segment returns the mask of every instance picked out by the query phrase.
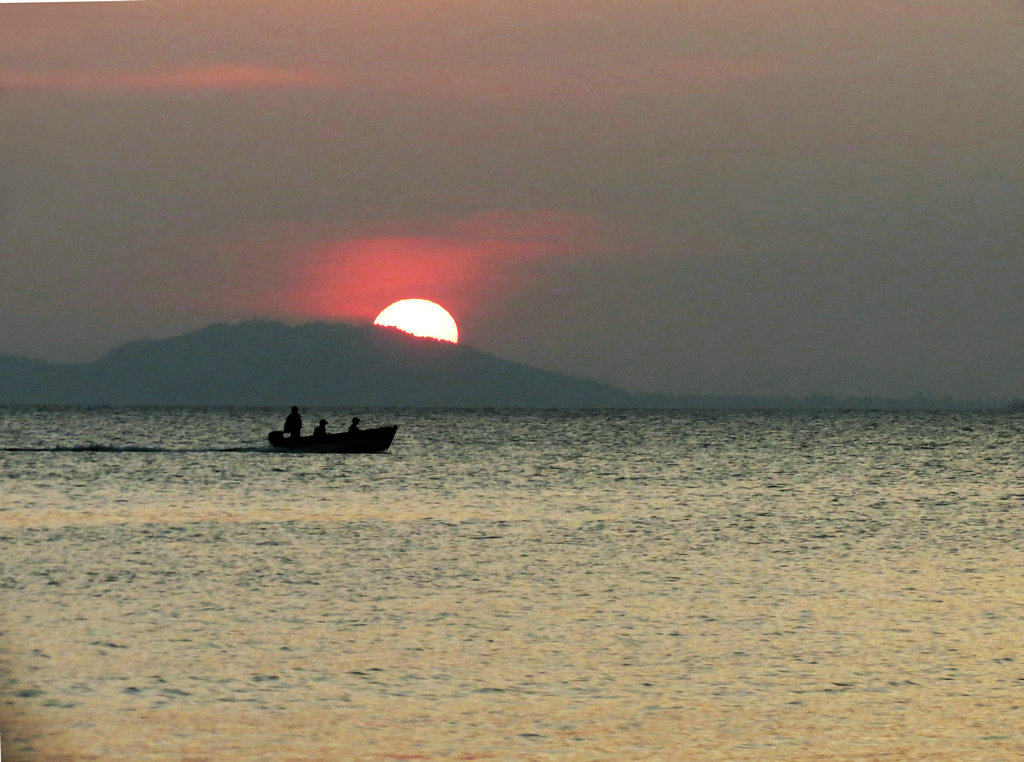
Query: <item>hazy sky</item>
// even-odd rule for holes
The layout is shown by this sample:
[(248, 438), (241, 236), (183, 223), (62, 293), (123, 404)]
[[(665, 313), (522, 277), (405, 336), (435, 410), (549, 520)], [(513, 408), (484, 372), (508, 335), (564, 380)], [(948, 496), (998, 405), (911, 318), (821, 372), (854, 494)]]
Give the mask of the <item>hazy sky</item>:
[(1015, 0), (143, 0), (127, 3), (0, 5), (0, 353), (64, 360), (91, 359), (128, 339), (169, 337), (214, 322), (258, 317), (367, 323), (391, 301), (412, 296), (437, 300), (456, 316), (464, 343), (502, 357), (645, 391), (720, 394), (950, 395), (973, 398), (1024, 398), (1024, 3)]

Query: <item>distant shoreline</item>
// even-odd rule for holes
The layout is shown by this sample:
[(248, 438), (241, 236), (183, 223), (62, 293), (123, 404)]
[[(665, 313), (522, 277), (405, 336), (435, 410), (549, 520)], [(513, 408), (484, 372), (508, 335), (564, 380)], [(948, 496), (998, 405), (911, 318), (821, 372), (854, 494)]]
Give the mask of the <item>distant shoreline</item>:
[(90, 363), (63, 363), (0, 355), (0, 405), (255, 407), (275, 408), (292, 404), (371, 408), (724, 410), (1024, 411), (1022, 399), (995, 400), (961, 399), (916, 394), (908, 397), (813, 395), (669, 394), (627, 391), (595, 380), (546, 370), (502, 359), (467, 346), (416, 338), (395, 329), (335, 323), (311, 323), (295, 326), (267, 321), (251, 321), (233, 324), (215, 324), (171, 339), (134, 341), (118, 347)]
[[(654, 413), (659, 412), (678, 412), (711, 413), (718, 412), (781, 413), (868, 412), (887, 413), (927, 413), (986, 412), (1024, 415), (1024, 407), (1015, 402), (1009, 403), (978, 401), (926, 401), (891, 399), (874, 403), (838, 400), (833, 403), (814, 405), (799, 399), (787, 400), (759, 400), (755, 398), (732, 404), (714, 401), (715, 397), (706, 402), (669, 405), (575, 406), (493, 406), (376, 404), (342, 403), (333, 404), (309, 403), (305, 406), (369, 410), (454, 411), (477, 412), (500, 411), (535, 413), (548, 411), (559, 412), (587, 412), (610, 411)], [(233, 409), (266, 410), (276, 413), (283, 407), (279, 404), (184, 403), (50, 402), (11, 402), (0, 400), (0, 408), (80, 409), (84, 408), (111, 409), (187, 409), (214, 410)]]

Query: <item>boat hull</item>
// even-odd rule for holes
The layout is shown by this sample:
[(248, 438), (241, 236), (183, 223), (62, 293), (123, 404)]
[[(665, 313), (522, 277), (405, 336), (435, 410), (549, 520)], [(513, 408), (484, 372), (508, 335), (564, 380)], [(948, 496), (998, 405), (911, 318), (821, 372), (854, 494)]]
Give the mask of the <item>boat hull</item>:
[(387, 426), (353, 432), (344, 432), (325, 435), (321, 437), (308, 436), (302, 437), (285, 437), (282, 431), (273, 431), (268, 434), (268, 440), (275, 448), (300, 452), (343, 453), (374, 453), (386, 451), (390, 447), (398, 426)]

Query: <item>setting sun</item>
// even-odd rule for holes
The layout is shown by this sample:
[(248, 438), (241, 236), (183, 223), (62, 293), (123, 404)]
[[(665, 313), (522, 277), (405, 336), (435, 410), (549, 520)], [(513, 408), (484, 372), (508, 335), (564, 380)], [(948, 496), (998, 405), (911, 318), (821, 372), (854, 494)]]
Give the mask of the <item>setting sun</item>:
[(377, 315), (374, 324), (380, 326), (393, 327), (418, 337), (431, 338), (457, 343), (459, 335), (457, 324), (449, 312), (439, 305), (431, 301), (423, 299), (404, 299), (391, 304)]

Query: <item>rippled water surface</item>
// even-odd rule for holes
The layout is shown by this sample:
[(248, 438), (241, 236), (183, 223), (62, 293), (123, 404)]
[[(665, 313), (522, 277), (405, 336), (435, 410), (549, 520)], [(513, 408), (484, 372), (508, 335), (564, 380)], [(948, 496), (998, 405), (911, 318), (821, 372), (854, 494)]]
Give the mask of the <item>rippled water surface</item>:
[(1024, 554), (1023, 417), (1006, 414), (307, 411), (307, 418), (400, 425), (392, 450), (379, 456), (274, 453), (264, 438), (286, 412), (271, 410), (0, 408), (0, 728), (4, 760), (780, 759), (1016, 759), (1024, 756)]

